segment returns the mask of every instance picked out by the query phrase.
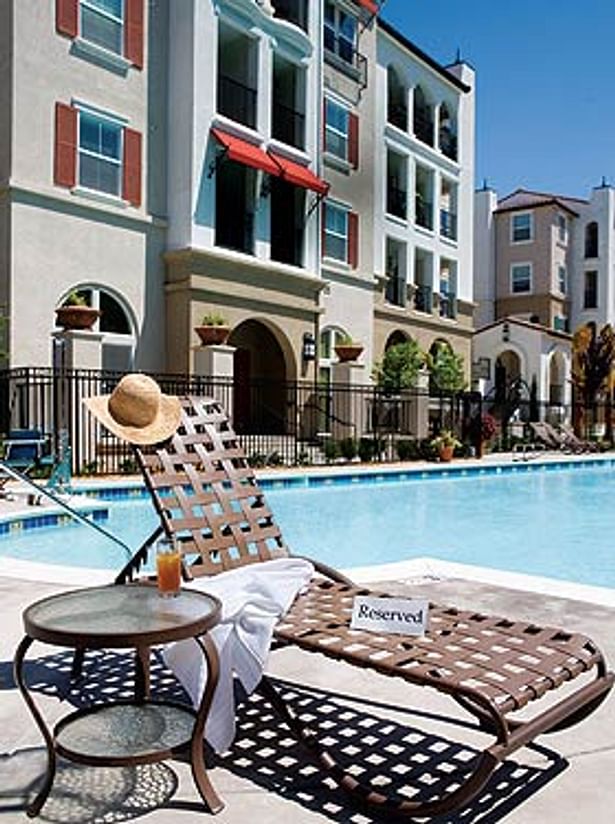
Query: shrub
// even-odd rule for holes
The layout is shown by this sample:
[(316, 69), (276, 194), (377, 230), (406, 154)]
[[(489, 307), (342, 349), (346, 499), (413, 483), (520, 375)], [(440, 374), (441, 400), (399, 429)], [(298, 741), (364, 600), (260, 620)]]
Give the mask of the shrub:
[(420, 455), (418, 442), (408, 439), (397, 440), (396, 449), (399, 460), (403, 461), (416, 460)]
[(220, 312), (211, 311), (204, 314), (201, 322), (203, 326), (224, 326), (228, 323), (225, 318)]
[(344, 459), (351, 461), (357, 456), (358, 451), (358, 447), (356, 439), (351, 437), (343, 438), (339, 443), (339, 452)]
[(280, 466), (284, 464), (284, 458), (278, 451), (274, 451), (268, 455), (266, 461), (267, 465), (272, 466)]
[(376, 440), (372, 438), (361, 438), (358, 447), (358, 453), (359, 457), (362, 462), (372, 462), (378, 451), (378, 444)]
[(253, 468), (262, 468), (266, 466), (266, 455), (260, 452), (254, 452), (248, 456), (247, 460), (249, 465)]
[(415, 385), (418, 374), (425, 362), (425, 354), (414, 339), (390, 346), (385, 352), (382, 361), (376, 363), (373, 372), (373, 377), (380, 388), (389, 393), (398, 392), (404, 389), (409, 389)]
[(340, 455), (340, 451), (338, 442), (332, 439), (326, 439), (323, 445), (323, 452), (328, 462), (332, 462), (337, 459)]

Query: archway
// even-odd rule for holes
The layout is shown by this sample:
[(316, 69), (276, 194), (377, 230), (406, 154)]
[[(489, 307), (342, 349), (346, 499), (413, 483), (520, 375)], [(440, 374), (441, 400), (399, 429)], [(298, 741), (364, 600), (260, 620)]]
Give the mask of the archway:
[(512, 350), (505, 350), (499, 354), (496, 360), (495, 367), (495, 390), (496, 402), (503, 402), (506, 398), (508, 387), (515, 381), (521, 377), (521, 360), (518, 354)]
[(282, 434), (287, 431), (287, 383), (289, 370), (281, 342), (271, 328), (259, 321), (251, 319), (240, 323), (231, 333), (228, 343), (236, 348), (234, 359), (233, 417), (235, 428), (240, 432)]
[(394, 330), (388, 337), (385, 344), (384, 350), (385, 352), (393, 346), (398, 344), (407, 342), (410, 338), (407, 334), (400, 330)]
[(566, 361), (564, 355), (561, 351), (556, 350), (551, 355), (549, 362), (549, 404), (559, 406), (564, 404), (565, 399), (564, 395), (566, 382)]

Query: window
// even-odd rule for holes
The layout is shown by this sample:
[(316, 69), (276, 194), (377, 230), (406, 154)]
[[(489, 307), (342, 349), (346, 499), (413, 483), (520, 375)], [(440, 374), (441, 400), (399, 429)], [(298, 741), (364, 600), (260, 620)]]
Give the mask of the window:
[(335, 260), (349, 264), (353, 268), (357, 266), (358, 260), (358, 215), (343, 207), (328, 203), (324, 203), (323, 245), (323, 256)]
[(252, 168), (232, 161), (227, 161), (219, 165), (216, 174), (216, 226), (215, 241), (216, 245), (253, 255), (254, 237), (254, 211), (256, 170)]
[(78, 184), (86, 188), (120, 196), (122, 163), (122, 127), (117, 123), (96, 116), (85, 111), (79, 111), (78, 168)]
[(425, 93), (421, 87), (417, 86), (414, 92), (413, 125), (414, 133), (417, 138), (428, 145), (434, 146), (434, 116), (433, 109), (429, 102)]
[(533, 215), (529, 212), (513, 214), (511, 218), (511, 241), (514, 243), (527, 242), (532, 240), (533, 234)]
[(565, 332), (569, 332), (569, 324), (568, 317), (564, 316), (554, 316), (553, 326), (556, 331)]
[(389, 66), (387, 70), (387, 121), (404, 131), (408, 131), (408, 114), (407, 91), (394, 68)]
[(525, 263), (523, 264), (513, 264), (511, 267), (511, 291), (514, 293), (527, 293), (531, 291), (532, 267), (531, 263)]
[(82, 37), (104, 48), (119, 54), (123, 53), (123, 35), (124, 17), (123, 0), (80, 0), (80, 29)]
[(563, 244), (567, 244), (567, 221), (566, 216), (560, 213), (558, 216), (558, 240)]
[(94, 50), (100, 59), (106, 55), (111, 66), (117, 68), (117, 55), (140, 69), (144, 65), (144, 0), (56, 0), (56, 30), (61, 34), (77, 40), (81, 52)]
[(342, 106), (327, 98), (325, 102), (325, 151), (330, 153), (344, 160), (348, 160), (349, 138), (349, 111)]
[(344, 61), (350, 64), (354, 63), (354, 57), (357, 29), (357, 20), (332, 2), (326, 1), (325, 6), (324, 31), (324, 45), (326, 50), (336, 55)]
[(598, 272), (595, 270), (589, 270), (585, 272), (584, 283), (584, 298), (583, 309), (594, 309), (598, 308)]
[(598, 244), (599, 238), (598, 223), (594, 221), (587, 224), (585, 231), (585, 258), (594, 258), (598, 257)]
[(561, 294), (567, 294), (567, 271), (565, 266), (561, 265), (558, 268), (558, 288)]

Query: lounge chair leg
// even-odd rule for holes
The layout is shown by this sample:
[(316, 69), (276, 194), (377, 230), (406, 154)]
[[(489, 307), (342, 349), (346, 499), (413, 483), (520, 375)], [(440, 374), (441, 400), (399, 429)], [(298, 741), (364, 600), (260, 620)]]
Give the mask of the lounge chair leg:
[(429, 817), (452, 812), (466, 805), (479, 794), (502, 759), (499, 753), (505, 751), (499, 742), (485, 750), (478, 756), (474, 770), (457, 789), (435, 801), (421, 802), (402, 800), (395, 800), (368, 786), (363, 785), (342, 768), (338, 764), (330, 753), (319, 745), (315, 733), (304, 726), (279, 695), (276, 689), (267, 677), (263, 677), (258, 688), (264, 697), (281, 716), (298, 739), (306, 746), (311, 757), (316, 760), (324, 767), (341, 789), (348, 793), (357, 804), (364, 807), (370, 807), (396, 815), (411, 818)]
[(79, 647), (76, 648), (74, 653), (70, 676), (71, 681), (76, 681), (81, 677), (82, 673), (86, 649)]
[(135, 664), (135, 697), (137, 701), (142, 701), (150, 697), (150, 647), (139, 647), (136, 649)]

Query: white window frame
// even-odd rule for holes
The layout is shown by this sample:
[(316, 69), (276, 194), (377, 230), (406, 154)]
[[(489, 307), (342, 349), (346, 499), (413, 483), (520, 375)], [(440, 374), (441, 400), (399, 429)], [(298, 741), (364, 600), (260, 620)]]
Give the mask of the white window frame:
[[(350, 109), (335, 99), (329, 96), (325, 96), (325, 153), (339, 160), (349, 162), (350, 136)], [(329, 103), (345, 112), (347, 119), (347, 129), (345, 133), (330, 125), (327, 120), (327, 106)], [(332, 151), (327, 146), (327, 132), (331, 132), (345, 141), (345, 154), (342, 156)]]
[[(515, 295), (521, 294), (523, 295), (532, 293), (533, 285), (533, 263), (528, 261), (526, 262), (519, 262), (511, 263), (510, 268), (510, 294)], [(529, 271), (529, 286), (527, 290), (514, 290), (514, 273), (515, 269), (519, 269), (522, 267), (527, 267)]]
[[(590, 311), (598, 309), (599, 305), (599, 274), (597, 269), (584, 269), (583, 288), (583, 310), (586, 310)], [(589, 273), (594, 273), (595, 277), (595, 306), (586, 306), (587, 286), (587, 277)]]
[[(325, 222), (323, 236), (324, 234), (322, 255), (323, 259), (343, 264), (348, 264), (349, 250), (349, 219), (350, 208), (346, 205), (330, 201), (325, 201), (325, 214), (324, 218)], [(346, 229), (345, 234), (339, 234), (335, 232), (328, 231), (326, 222), (327, 212), (331, 208), (343, 212), (345, 216), (345, 225)], [(345, 254), (345, 258), (332, 257), (326, 253), (326, 246), (327, 248), (326, 237), (328, 234), (334, 237), (344, 239)]]
[[(511, 212), (510, 223), (510, 243), (516, 245), (534, 242), (533, 241), (534, 237), (534, 215), (532, 211)], [(529, 238), (515, 239), (515, 219), (521, 217), (525, 217), (529, 217)]]
[[(78, 114), (77, 131), (77, 153), (76, 176), (77, 184), (76, 188), (85, 192), (94, 192), (104, 197), (122, 200), (122, 184), (124, 161), (124, 130), (127, 121), (110, 113), (73, 101)], [(80, 142), (81, 118), (83, 114), (107, 123), (119, 130), (120, 134), (119, 159), (107, 157), (87, 149), (82, 149)], [(111, 162), (119, 167), (119, 192), (111, 193), (104, 190), (86, 186), (81, 183), (81, 161), (82, 155), (103, 159), (106, 162)]]
[[(125, 0), (120, 0), (121, 8), (120, 17), (118, 17), (107, 10), (98, 6), (94, 0), (79, 0), (79, 18), (78, 25), (80, 36), (83, 40), (113, 55), (124, 56), (125, 48), (126, 5)], [(120, 25), (120, 49), (117, 51), (99, 43), (91, 40), (84, 36), (83, 32), (82, 17), (84, 8), (102, 16)]]
[[(323, 7), (323, 28), (330, 30), (333, 34), (335, 47), (332, 51), (327, 49), (331, 53), (335, 55), (338, 59), (349, 65), (354, 66), (355, 62), (354, 58), (357, 48), (359, 22), (357, 17), (345, 6), (338, 5), (335, 0), (331, 0), (331, 3), (334, 7), (334, 21), (332, 27), (328, 22), (326, 18), (326, 11)], [(339, 43), (340, 39), (344, 40), (346, 43), (350, 43), (347, 37), (341, 34), (340, 14), (343, 14), (354, 21), (354, 36), (351, 44), (352, 52), (352, 58), (349, 62), (339, 54)]]
[[(563, 264), (558, 264), (557, 271), (557, 285), (558, 291), (562, 294), (566, 295), (568, 291), (568, 276), (567, 267)], [(562, 276), (562, 271), (563, 273), (563, 279)]]

